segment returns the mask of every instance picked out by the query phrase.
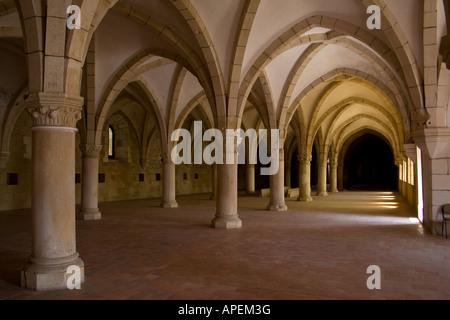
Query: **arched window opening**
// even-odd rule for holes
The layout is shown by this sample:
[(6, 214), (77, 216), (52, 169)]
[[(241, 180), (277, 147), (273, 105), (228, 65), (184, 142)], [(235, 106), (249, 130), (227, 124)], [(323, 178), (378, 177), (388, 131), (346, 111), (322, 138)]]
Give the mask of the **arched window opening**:
[(110, 125), (109, 128), (109, 134), (108, 138), (109, 143), (108, 148), (108, 158), (110, 159), (114, 159), (115, 155), (115, 149), (114, 151), (115, 141), (115, 136), (113, 128)]

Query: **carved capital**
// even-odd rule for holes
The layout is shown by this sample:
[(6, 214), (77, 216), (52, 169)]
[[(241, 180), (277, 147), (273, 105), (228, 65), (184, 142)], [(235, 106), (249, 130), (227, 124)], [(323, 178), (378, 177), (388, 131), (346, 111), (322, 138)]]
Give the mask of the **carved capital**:
[(330, 163), (331, 165), (331, 167), (336, 168), (339, 166), (339, 160), (337, 156), (333, 156), (331, 159)]
[(102, 145), (98, 145), (82, 144), (84, 145), (80, 145), (80, 150), (82, 153), (82, 157), (85, 158), (94, 158), (98, 159), (100, 156), (101, 151), (102, 149)]
[(62, 94), (48, 93), (38, 93), (36, 94), (31, 94), (26, 101), (27, 110), (33, 119), (33, 126), (38, 127), (46, 126), (76, 128), (77, 123), (82, 117), (82, 113), (83, 97), (73, 97)]
[(299, 154), (298, 159), (300, 163), (310, 163), (312, 160), (312, 155), (304, 154)]
[(164, 153), (162, 154), (161, 155), (162, 163), (165, 164), (173, 164), (172, 158), (170, 153)]

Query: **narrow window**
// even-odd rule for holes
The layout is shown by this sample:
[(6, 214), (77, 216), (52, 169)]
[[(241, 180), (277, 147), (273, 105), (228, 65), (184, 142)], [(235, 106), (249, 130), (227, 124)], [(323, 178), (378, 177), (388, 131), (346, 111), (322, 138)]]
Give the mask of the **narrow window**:
[(109, 128), (109, 141), (108, 154), (108, 158), (113, 159), (115, 155), (114, 151), (115, 139), (114, 131), (112, 127), (110, 125)]

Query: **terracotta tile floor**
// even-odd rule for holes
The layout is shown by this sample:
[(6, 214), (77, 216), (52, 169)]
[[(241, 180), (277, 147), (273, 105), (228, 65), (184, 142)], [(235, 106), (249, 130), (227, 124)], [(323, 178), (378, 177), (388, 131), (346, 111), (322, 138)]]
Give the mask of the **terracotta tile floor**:
[[(291, 199), (286, 201), (290, 211), (283, 213), (272, 213), (264, 211), (269, 199), (241, 197), (239, 201), (239, 213), (244, 227), (239, 230), (215, 230), (208, 226), (215, 214), (215, 201), (206, 200), (207, 196), (179, 197), (180, 209), (166, 210), (158, 207), (160, 199), (101, 203), (102, 220), (94, 222), (77, 221), (77, 249), (86, 266), (86, 281), (78, 291), (34, 292), (20, 288), (20, 271), (29, 258), (31, 242), (29, 210), (0, 213), (0, 299), (90, 299), (129, 299), (170, 300), (178, 299), (219, 300), (240, 299), (244, 300), (401, 299), (450, 299), (450, 240), (424, 233), (417, 220), (411, 219), (411, 209), (398, 194), (370, 192), (346, 192), (320, 199), (315, 198), (313, 203), (300, 203)], [(381, 269), (381, 290), (370, 291), (365, 284), (369, 276), (366, 272), (369, 265), (378, 265)]]

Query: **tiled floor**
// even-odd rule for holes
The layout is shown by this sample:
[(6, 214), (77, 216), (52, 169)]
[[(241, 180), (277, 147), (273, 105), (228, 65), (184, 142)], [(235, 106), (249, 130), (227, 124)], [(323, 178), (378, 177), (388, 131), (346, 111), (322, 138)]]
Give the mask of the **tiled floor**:
[[(158, 208), (159, 200), (126, 201), (101, 204), (103, 220), (94, 222), (77, 221), (77, 249), (86, 266), (86, 281), (78, 291), (34, 292), (20, 288), (20, 271), (27, 261), (31, 243), (29, 211), (21, 211), (0, 213), (0, 299), (133, 299), (170, 300), (174, 299), (227, 300), (232, 299), (257, 300), (362, 299), (450, 299), (450, 240), (424, 233), (417, 220), (411, 218), (411, 210), (395, 193), (345, 192), (305, 204), (287, 199), (289, 211), (285, 213), (271, 213), (264, 210), (268, 199), (242, 197), (239, 201), (239, 212), (244, 227), (239, 230), (216, 230), (209, 227), (215, 211), (215, 202), (207, 200), (207, 196), (179, 197), (180, 208), (171, 210)], [(378, 265), (381, 269), (381, 290), (369, 290), (366, 285), (369, 276), (366, 272), (369, 265)]]

